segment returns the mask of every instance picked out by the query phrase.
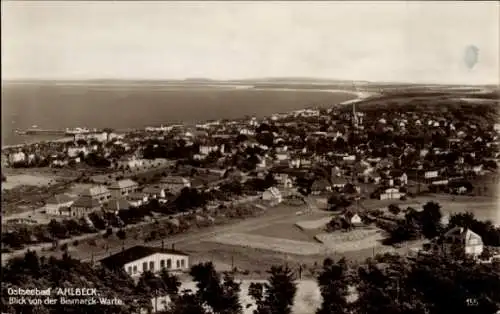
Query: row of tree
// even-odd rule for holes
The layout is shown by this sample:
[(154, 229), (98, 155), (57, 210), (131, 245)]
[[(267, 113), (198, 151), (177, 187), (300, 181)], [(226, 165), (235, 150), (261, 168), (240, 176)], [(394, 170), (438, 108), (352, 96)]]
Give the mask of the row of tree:
[[(141, 309), (153, 310), (155, 297), (167, 295), (170, 300), (162, 314), (243, 314), (243, 309), (252, 306), (254, 314), (291, 314), (296, 302), (306, 302), (297, 298), (298, 279), (294, 271), (286, 265), (274, 266), (269, 269), (267, 280), (263, 283), (251, 283), (248, 290), (252, 304), (241, 304), (241, 283), (230, 273), (219, 274), (211, 262), (193, 265), (189, 273), (196, 286), (195, 291), (182, 290), (180, 279), (164, 270), (156, 274), (144, 272), (136, 283), (123, 270), (111, 271), (100, 266), (94, 267), (71, 258), (66, 253), (61, 259), (38, 257), (34, 252), (29, 252), (23, 257), (12, 260), (2, 268), (2, 312), (17, 313), (136, 313)], [(490, 264), (477, 264), (473, 261), (458, 262), (437, 256), (422, 257), (415, 259), (386, 254), (377, 256), (360, 264), (352, 264), (343, 259), (336, 261), (327, 258), (315, 279), (321, 295), (321, 303), (308, 305), (318, 314), (353, 314), (357, 313), (374, 314), (384, 313), (399, 314), (407, 313), (422, 314), (466, 313), (495, 314), (500, 308), (500, 267)], [(125, 302), (120, 306), (92, 305), (88, 306), (46, 305), (33, 306), (9, 304), (7, 288), (33, 288), (44, 289), (52, 287), (77, 288), (96, 287), (102, 297), (117, 297)]]

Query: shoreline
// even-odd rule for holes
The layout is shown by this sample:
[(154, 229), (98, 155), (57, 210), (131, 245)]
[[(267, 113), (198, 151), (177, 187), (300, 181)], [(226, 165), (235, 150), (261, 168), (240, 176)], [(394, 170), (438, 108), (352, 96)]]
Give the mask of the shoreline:
[[(347, 105), (359, 102), (373, 96), (379, 94), (375, 92), (361, 91), (355, 91), (336, 89), (311, 89), (289, 88), (255, 88), (252, 86), (239, 86), (234, 89), (241, 89), (261, 91), (283, 91), (306, 92), (312, 92), (335, 93), (342, 93), (354, 95), (356, 96), (356, 98), (336, 104), (337, 105)], [(61, 143), (73, 141), (73, 137), (65, 137), (61, 138), (47, 140), (31, 140), (23, 143), (17, 144), (2, 145), (1, 151), (12, 149), (21, 148), (37, 144), (52, 143)], [(138, 128), (136, 129), (130, 129), (127, 131), (132, 132), (142, 130), (145, 128), (140, 129)], [(288, 112), (295, 111), (292, 110)]]

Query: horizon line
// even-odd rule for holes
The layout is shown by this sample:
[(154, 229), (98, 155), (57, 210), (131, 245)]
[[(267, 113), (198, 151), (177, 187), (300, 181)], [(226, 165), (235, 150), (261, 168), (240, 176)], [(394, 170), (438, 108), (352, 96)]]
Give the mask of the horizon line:
[(266, 80), (305, 80), (329, 82), (333, 83), (338, 82), (364, 83), (371, 84), (397, 84), (420, 85), (468, 86), (496, 86), (500, 87), (500, 83), (456, 83), (448, 83), (442, 82), (438, 83), (434, 82), (415, 82), (400, 80), (402, 81), (374, 81), (358, 79), (340, 79), (316, 77), (284, 76), (277, 76), (273, 77), (263, 77), (241, 78), (217, 79), (218, 78), (200, 77), (172, 78), (107, 78), (2, 78), (1, 83), (18, 82), (80, 82), (103, 81), (120, 81), (124, 82), (129, 81), (154, 82), (169, 81), (190, 81), (203, 80), (217, 82), (253, 81)]

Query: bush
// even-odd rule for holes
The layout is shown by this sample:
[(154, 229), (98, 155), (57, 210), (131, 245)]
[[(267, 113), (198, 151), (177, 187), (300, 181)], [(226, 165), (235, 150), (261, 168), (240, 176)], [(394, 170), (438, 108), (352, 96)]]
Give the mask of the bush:
[(106, 232), (104, 235), (105, 239), (106, 238), (112, 235), (113, 233), (112, 228), (108, 228), (107, 227)]
[(388, 211), (392, 214), (394, 215), (398, 215), (401, 211), (401, 210), (398, 205), (394, 204), (390, 204), (388, 207)]
[(118, 234), (116, 234), (119, 239), (124, 240), (126, 239), (126, 234), (124, 230), (122, 229), (121, 229), (116, 233)]

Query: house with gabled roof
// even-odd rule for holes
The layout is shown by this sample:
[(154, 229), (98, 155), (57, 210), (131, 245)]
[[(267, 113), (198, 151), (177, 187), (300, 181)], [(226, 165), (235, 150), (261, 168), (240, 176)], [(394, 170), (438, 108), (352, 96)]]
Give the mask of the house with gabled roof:
[(262, 199), (266, 201), (270, 201), (274, 203), (281, 203), (283, 199), (282, 196), (281, 192), (275, 187), (271, 187), (262, 193)]
[(449, 256), (456, 256), (457, 253), (474, 258), (478, 258), (482, 253), (484, 249), (484, 245), (481, 236), (467, 228), (459, 227), (454, 227), (446, 232), (443, 236), (434, 240), (432, 246), (433, 250)]
[(102, 185), (96, 185), (98, 186), (93, 186), (82, 191), (79, 196), (84, 198), (93, 199), (97, 200), (100, 204), (102, 204), (106, 202), (111, 198), (111, 194), (107, 187), (106, 187)]
[(63, 215), (67, 212), (61, 210), (64, 208), (70, 207), (73, 204), (76, 199), (75, 197), (70, 196), (66, 194), (58, 194), (53, 196), (47, 200), (45, 205), (44, 208), (47, 214), (52, 215)]
[(99, 211), (102, 209), (102, 203), (97, 200), (98, 199), (82, 196), (81, 195), (69, 208), (69, 216), (78, 218), (86, 216), (91, 213)]
[(146, 195), (150, 200), (152, 198), (157, 199), (164, 199), (166, 196), (166, 189), (159, 185), (148, 185), (150, 186), (146, 186), (142, 191), (142, 193)]
[(158, 272), (164, 269), (175, 272), (184, 272), (189, 270), (189, 254), (173, 249), (167, 249), (154, 247), (150, 247), (138, 245), (112, 255), (101, 260), (100, 263), (107, 268), (113, 270), (123, 269), (133, 278), (138, 279), (145, 271), (150, 271), (154, 273)]
[(125, 179), (123, 180), (115, 181), (108, 186), (108, 188), (112, 197), (117, 198), (124, 197), (131, 193), (135, 192), (138, 190), (139, 186), (136, 182), (130, 179)]
[(355, 227), (358, 227), (363, 225), (363, 222), (360, 216), (357, 212), (351, 211), (347, 211), (343, 214), (343, 218), (351, 225)]

